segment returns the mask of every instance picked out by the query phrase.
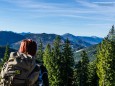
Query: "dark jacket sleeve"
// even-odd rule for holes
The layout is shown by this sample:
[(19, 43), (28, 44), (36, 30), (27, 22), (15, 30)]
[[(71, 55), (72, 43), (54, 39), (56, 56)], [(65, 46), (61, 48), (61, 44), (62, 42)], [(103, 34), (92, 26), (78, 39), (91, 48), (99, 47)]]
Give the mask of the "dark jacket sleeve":
[(43, 82), (44, 86), (49, 86), (48, 74), (46, 73), (44, 73), (42, 79), (43, 77)]
[(49, 86), (49, 81), (48, 76), (48, 72), (45, 66), (43, 65), (41, 66), (42, 74), (43, 74), (42, 77), (43, 82), (43, 86)]

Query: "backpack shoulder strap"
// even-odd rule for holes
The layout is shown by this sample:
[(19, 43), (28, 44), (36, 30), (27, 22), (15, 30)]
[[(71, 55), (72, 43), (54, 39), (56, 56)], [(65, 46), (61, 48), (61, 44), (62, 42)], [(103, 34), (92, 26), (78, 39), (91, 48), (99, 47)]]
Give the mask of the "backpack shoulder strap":
[(39, 72), (40, 68), (37, 64), (36, 64), (35, 68), (32, 70), (28, 77), (32, 75), (31, 74), (35, 72)]
[(27, 86), (32, 86), (37, 82), (39, 75), (40, 68), (37, 64), (35, 67), (29, 75), (27, 80), (26, 83), (27, 81)]

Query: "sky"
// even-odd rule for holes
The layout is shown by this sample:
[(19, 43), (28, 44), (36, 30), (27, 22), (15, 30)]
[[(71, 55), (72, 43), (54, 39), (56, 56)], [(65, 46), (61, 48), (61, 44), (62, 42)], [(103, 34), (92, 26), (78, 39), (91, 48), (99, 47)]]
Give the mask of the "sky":
[(112, 26), (113, 25), (115, 24), (115, 0), (0, 0), (0, 30), (7, 31), (12, 31), (20, 33), (22, 32), (41, 33), (52, 33), (61, 35), (66, 33), (70, 33), (77, 36), (94, 36), (105, 37), (108, 33)]

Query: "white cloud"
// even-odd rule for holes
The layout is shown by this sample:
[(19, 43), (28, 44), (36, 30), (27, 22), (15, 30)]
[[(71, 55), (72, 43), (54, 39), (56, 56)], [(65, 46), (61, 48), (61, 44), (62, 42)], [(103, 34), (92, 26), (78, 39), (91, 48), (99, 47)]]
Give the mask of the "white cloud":
[(101, 4), (115, 4), (115, 2), (94, 2), (92, 3)]
[[(115, 21), (115, 10), (114, 8), (115, 6), (102, 6), (97, 4), (101, 3), (106, 4), (110, 3), (110, 4), (113, 2), (90, 2), (83, 0), (75, 0), (76, 2), (76, 6), (71, 6), (74, 4), (66, 4), (62, 3), (64, 4), (51, 3), (39, 2), (35, 2), (32, 0), (2, 0), (4, 1), (15, 5), (21, 9), (14, 8), (13, 11), (11, 8), (10, 10), (15, 12), (16, 11), (21, 11), (22, 9), (22, 12), (28, 13), (28, 16), (26, 17), (30, 16), (34, 18), (53, 16), (58, 16), (73, 18), (79, 18), (83, 19), (96, 20), (111, 21)], [(80, 4), (80, 6), (77, 6), (77, 4)]]

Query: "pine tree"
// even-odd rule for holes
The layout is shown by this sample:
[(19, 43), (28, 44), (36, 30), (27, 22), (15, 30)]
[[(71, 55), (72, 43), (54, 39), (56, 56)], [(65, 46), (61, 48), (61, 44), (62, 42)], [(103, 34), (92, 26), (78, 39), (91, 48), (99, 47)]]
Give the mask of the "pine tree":
[(89, 60), (86, 52), (84, 51), (83, 50), (81, 56), (82, 58), (78, 63), (76, 66), (75, 70), (74, 71), (74, 79), (75, 79), (73, 83), (74, 85), (75, 86), (88, 86), (88, 68)]
[(53, 78), (51, 86), (62, 86), (63, 82), (63, 81), (61, 77), (61, 72), (62, 74), (61, 69), (62, 71), (61, 67), (62, 65), (61, 64), (62, 54), (61, 50), (62, 52), (61, 40), (59, 36), (58, 35), (54, 41), (54, 45), (52, 50), (53, 60), (53, 72), (52, 76)]
[(5, 51), (4, 56), (0, 64), (0, 71), (1, 69), (1, 68), (6, 61), (8, 61), (9, 57), (9, 45), (6, 45), (6, 47)]
[(43, 63), (43, 52), (44, 54), (43, 48), (43, 44), (41, 39), (40, 38), (40, 43), (38, 47), (37, 55), (36, 59), (39, 63)]
[(48, 72), (49, 84), (52, 86), (54, 85), (52, 85), (53, 79), (53, 74), (52, 76), (54, 69), (53, 64), (53, 60), (52, 55), (51, 46), (48, 44), (45, 49), (43, 56), (44, 67), (45, 66), (47, 68)]
[(7, 61), (8, 61), (9, 57), (9, 45), (6, 45), (5, 53), (4, 54), (3, 63)]
[(61, 67), (62, 71), (61, 76), (64, 76), (62, 77), (63, 79), (63, 83), (64, 85), (62, 86), (71, 86), (72, 85), (73, 71), (74, 61), (72, 48), (71, 48), (69, 40), (67, 39), (64, 44), (63, 49), (63, 53), (62, 54), (63, 56), (61, 60), (62, 64), (61, 62), (62, 66), (61, 64), (62, 69)]
[(113, 25), (109, 32), (109, 34), (107, 36), (108, 39), (111, 40), (115, 40), (115, 30), (114, 25)]
[(98, 48), (97, 52), (98, 50), (97, 57), (97, 65), (96, 63), (97, 67), (97, 72), (99, 79), (99, 86), (115, 86), (115, 33), (114, 26), (112, 26), (112, 28), (109, 33), (109, 34), (98, 47)]
[(107, 38), (106, 37), (100, 45), (98, 49), (97, 58), (97, 70), (98, 68), (97, 72), (99, 79), (99, 86), (115, 86), (115, 41), (111, 40)]
[(86, 52), (84, 51), (82, 51), (81, 58), (82, 56), (81, 63), (81, 75), (80, 86), (89, 86), (87, 85), (88, 75), (88, 68), (89, 60)]
[(72, 82), (73, 74), (73, 67), (74, 63), (73, 54), (68, 38), (65, 42), (63, 46), (62, 45), (61, 40), (59, 36), (58, 35), (54, 41), (54, 45), (51, 47), (53, 47), (52, 50), (50, 46), (49, 48), (49, 45), (46, 47), (43, 58), (44, 64), (46, 67), (48, 71), (49, 81), (51, 86), (71, 86)]
[(81, 86), (81, 61), (78, 61), (78, 62), (75, 67), (74, 70), (73, 81), (72, 86)]
[(61, 40), (59, 36), (55, 38), (57, 39), (54, 40), (54, 43), (52, 47), (54, 48), (51, 49), (50, 45), (47, 45), (47, 46), (44, 53), (43, 58), (44, 64), (46, 67), (48, 71), (48, 74), (50, 86), (62, 86), (63, 81), (61, 77), (61, 69), (62, 71), (61, 66), (62, 53), (61, 50), (62, 50), (61, 47)]
[(94, 61), (89, 63), (88, 68), (88, 86), (98, 86), (98, 77), (96, 71), (97, 67), (96, 69), (96, 60), (94, 60)]

